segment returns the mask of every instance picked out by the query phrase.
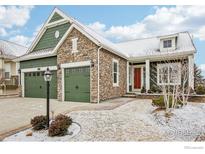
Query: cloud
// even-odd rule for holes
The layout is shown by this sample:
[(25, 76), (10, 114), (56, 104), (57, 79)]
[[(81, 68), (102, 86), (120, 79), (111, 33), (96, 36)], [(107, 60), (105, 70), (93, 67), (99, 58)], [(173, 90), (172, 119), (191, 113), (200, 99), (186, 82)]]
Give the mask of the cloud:
[(116, 41), (120, 41), (133, 39), (152, 36), (160, 35), (179, 32), (182, 31), (189, 31), (193, 34), (195, 38), (197, 38), (201, 40), (205, 40), (205, 6), (175, 6), (171, 7), (153, 7), (155, 10), (153, 14), (150, 14), (146, 16), (142, 20), (137, 22), (130, 25), (126, 25), (122, 26), (121, 25), (108, 27), (104, 24), (99, 22), (97, 22), (87, 25), (102, 34), (106, 37)]
[(32, 42), (35, 38), (38, 33), (43, 25), (44, 24), (41, 24), (37, 26), (31, 37), (26, 36), (22, 35), (17, 35), (9, 38), (10, 41), (23, 45), (28, 47)]
[(91, 24), (88, 25), (89, 27), (96, 31), (100, 32), (100, 33), (104, 31), (106, 27), (106, 25), (101, 23), (98, 21), (96, 22), (95, 22)]
[(0, 36), (4, 37), (5, 36), (9, 35), (10, 33), (9, 31), (13, 28), (23, 27), (28, 21), (30, 18), (30, 13), (33, 8), (33, 6), (0, 6)]
[(0, 28), (0, 36), (6, 36), (7, 34), (6, 30), (4, 28)]
[(17, 35), (15, 36), (10, 38), (9, 40), (18, 44), (20, 44), (26, 46), (27, 46), (31, 43), (32, 39), (29, 37), (28, 37), (21, 35)]
[(205, 77), (205, 64), (201, 64), (200, 67), (201, 71), (202, 69), (202, 73)]

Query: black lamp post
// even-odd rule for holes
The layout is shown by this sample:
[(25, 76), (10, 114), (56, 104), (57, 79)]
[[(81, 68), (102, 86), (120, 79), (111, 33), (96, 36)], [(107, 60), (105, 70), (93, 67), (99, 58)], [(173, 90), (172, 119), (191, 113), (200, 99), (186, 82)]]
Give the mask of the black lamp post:
[(44, 80), (46, 81), (47, 89), (47, 128), (49, 128), (49, 110), (50, 106), (49, 108), (50, 104), (49, 102), (50, 96), (50, 91), (49, 93), (50, 86), (50, 82), (52, 78), (52, 74), (49, 69), (48, 67), (47, 69), (44, 73)]

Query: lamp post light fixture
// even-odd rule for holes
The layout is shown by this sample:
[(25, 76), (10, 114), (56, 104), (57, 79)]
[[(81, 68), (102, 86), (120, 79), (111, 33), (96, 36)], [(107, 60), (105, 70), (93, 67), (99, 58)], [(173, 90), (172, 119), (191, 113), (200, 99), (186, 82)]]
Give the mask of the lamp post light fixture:
[(49, 69), (48, 67), (47, 69), (44, 73), (44, 80), (46, 81), (47, 89), (47, 128), (49, 128), (49, 115), (50, 101), (49, 103), (50, 97), (50, 91), (49, 93), (50, 87), (50, 82), (52, 78), (52, 74)]

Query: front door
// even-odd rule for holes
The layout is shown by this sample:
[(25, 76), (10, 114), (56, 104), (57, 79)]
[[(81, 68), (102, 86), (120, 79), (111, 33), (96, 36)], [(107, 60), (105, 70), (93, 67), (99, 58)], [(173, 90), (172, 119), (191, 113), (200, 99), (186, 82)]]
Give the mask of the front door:
[(141, 89), (141, 68), (134, 68), (134, 89)]

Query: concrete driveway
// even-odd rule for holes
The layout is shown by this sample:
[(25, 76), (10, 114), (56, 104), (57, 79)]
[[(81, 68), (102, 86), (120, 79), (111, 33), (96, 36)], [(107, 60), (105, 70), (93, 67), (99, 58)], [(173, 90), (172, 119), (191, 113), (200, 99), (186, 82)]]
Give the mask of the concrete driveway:
[[(5, 99), (0, 99), (0, 120), (1, 118), (0, 125), (0, 138), (6, 134), (17, 131), (18, 129), (22, 129), (28, 127), (29, 127), (30, 121), (34, 116), (39, 115), (46, 114), (46, 100), (44, 99), (30, 98), (7, 98)], [(113, 109), (117, 107), (133, 100), (133, 98), (119, 98), (117, 99), (110, 100), (99, 104), (81, 103), (71, 102), (60, 102), (56, 100), (51, 100), (51, 105), (50, 103), (51, 109), (49, 110), (54, 111), (54, 115), (61, 113), (67, 113), (72, 111), (87, 110), (108, 110)]]

